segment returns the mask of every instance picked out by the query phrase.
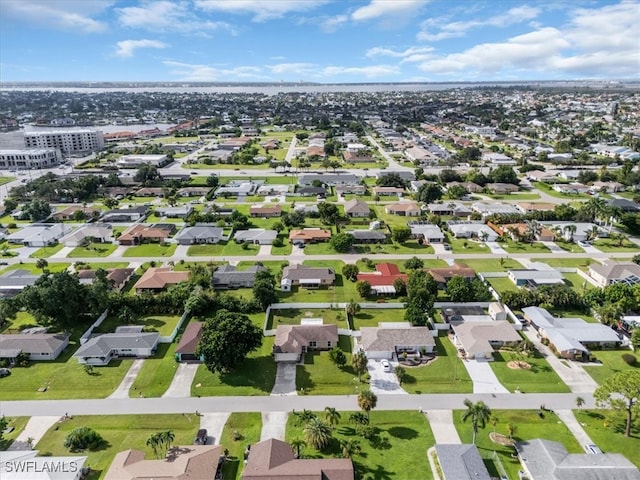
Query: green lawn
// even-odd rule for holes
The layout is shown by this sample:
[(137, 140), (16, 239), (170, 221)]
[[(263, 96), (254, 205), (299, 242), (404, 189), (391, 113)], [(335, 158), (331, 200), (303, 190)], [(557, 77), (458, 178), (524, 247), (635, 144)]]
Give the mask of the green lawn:
[(507, 291), (517, 291), (520, 289), (507, 277), (491, 277), (487, 279), (493, 288), (500, 294), (501, 294)]
[(261, 413), (251, 412), (253, 413), (233, 413), (229, 416), (222, 433), (219, 443), (229, 450), (229, 461), (226, 462), (223, 468), (224, 480), (232, 480), (240, 478), (244, 465), (243, 461), (244, 453), (248, 446), (258, 442), (260, 439), (262, 424)]
[(573, 257), (569, 258), (547, 258), (536, 260), (547, 264), (554, 267), (564, 267), (568, 268), (573, 267), (586, 271), (589, 265), (593, 263), (598, 263), (597, 261), (589, 258), (576, 258)]
[(563, 241), (556, 241), (555, 244), (562, 249), (570, 253), (578, 253), (582, 254), (584, 253), (584, 249), (576, 244), (574, 243), (567, 242)]
[(527, 393), (535, 392), (546, 393), (566, 393), (570, 392), (569, 388), (566, 386), (544, 358), (540, 354), (522, 359), (532, 366), (530, 369), (512, 369), (507, 366), (507, 362), (512, 359), (512, 352), (504, 351), (494, 352), (494, 362), (488, 362), (501, 384), (511, 392), (515, 392), (518, 388)]
[(453, 253), (467, 254), (478, 253), (490, 253), (490, 249), (483, 243), (474, 240), (460, 239), (454, 238), (452, 235), (446, 234), (447, 239), (446, 241), (451, 247)]
[(17, 178), (15, 177), (7, 177), (3, 176), (1, 177), (0, 178), (0, 185), (3, 185), (11, 182), (15, 180)]
[[(552, 439), (563, 444), (570, 453), (584, 453), (583, 449), (578, 443), (563, 422), (562, 423), (554, 413), (546, 412), (544, 418), (539, 418), (537, 410), (495, 410), (491, 412), (499, 421), (495, 428), (496, 432), (508, 435), (507, 425), (510, 423), (518, 429), (513, 436), (516, 441), (540, 438)], [(486, 428), (478, 431), (476, 444), (492, 476), (496, 477), (497, 470), (495, 466), (495, 462), (491, 457), (493, 450), (497, 452), (500, 461), (511, 479), (517, 479), (521, 465), (518, 459), (511, 457), (514, 452), (514, 448), (500, 445), (491, 441), (488, 434), (494, 430), (492, 424), (487, 424)], [(463, 410), (454, 410), (453, 415), (454, 424), (463, 443), (471, 443), (472, 437), (472, 430), (469, 422), (462, 422)]]
[(101, 449), (96, 451), (83, 453), (87, 458), (86, 465), (91, 465), (92, 473), (89, 478), (93, 480), (103, 478), (115, 455), (119, 452), (129, 449), (135, 449), (145, 451), (147, 459), (154, 459), (153, 451), (146, 444), (147, 440), (151, 435), (160, 431), (172, 430), (175, 435), (174, 445), (191, 445), (199, 428), (199, 418), (194, 415), (164, 414), (155, 414), (151, 415), (120, 415), (98, 416), (76, 416), (53, 426), (36, 445), (35, 449), (55, 455), (67, 456), (72, 454), (63, 446), (65, 437), (75, 428), (82, 426), (90, 427), (100, 434), (105, 441), (105, 446)]
[[(447, 262), (443, 260), (437, 259), (422, 259), (425, 268), (441, 268), (447, 266)], [(397, 265), (401, 272), (408, 272), (404, 265), (406, 260), (391, 260), (378, 261), (374, 261), (374, 264), (385, 263), (389, 263)], [(356, 265), (360, 272), (370, 272), (375, 270), (375, 268), (369, 268), (362, 259), (356, 261)], [(466, 259), (464, 262), (466, 263)]]
[[(41, 269), (37, 268), (35, 263), (18, 263), (9, 266), (3, 270), (3, 273), (7, 271), (14, 270), (26, 270), (33, 274), (41, 274), (43, 273)], [(45, 269), (52, 273), (59, 272), (67, 269), (72, 263), (55, 263), (51, 262)]]
[(422, 245), (413, 240), (410, 240), (401, 244), (395, 242), (387, 244), (369, 245), (360, 245), (352, 247), (359, 253), (364, 255), (368, 254), (414, 254), (416, 255), (431, 254), (435, 253), (432, 246), (426, 244)]
[(417, 367), (407, 367), (407, 378), (401, 387), (409, 393), (421, 394), (426, 393), (472, 393), (473, 385), (469, 375), (457, 353), (456, 348), (447, 337), (435, 337), (436, 346), (435, 350), (438, 354), (437, 359), (428, 365)]
[(30, 255), (30, 258), (48, 258), (50, 257), (64, 248), (63, 244), (58, 243), (58, 244), (51, 246), (43, 247), (39, 249)]
[[(17, 367), (12, 369), (12, 375), (2, 379), (2, 388), (0, 392), (0, 401), (17, 400), (34, 400), (84, 398), (104, 398), (111, 394), (120, 383), (131, 365), (132, 360), (112, 360), (108, 366), (94, 368), (93, 374), (87, 374), (82, 366), (71, 355), (77, 348), (77, 343), (72, 342), (56, 361), (50, 362), (33, 362), (27, 367)], [(38, 392), (42, 388), (46, 388), (45, 392)]]
[[(180, 319), (180, 315), (147, 315), (136, 319), (133, 324), (144, 326), (146, 331), (157, 331), (163, 336), (167, 336), (171, 334)], [(95, 333), (111, 333), (115, 332), (116, 327), (123, 325), (122, 321), (115, 316), (108, 316), (101, 325), (94, 330)]]
[(590, 197), (585, 194), (567, 194), (558, 192), (553, 190), (552, 186), (543, 182), (533, 182), (532, 185), (537, 189), (546, 193), (551, 196), (558, 198), (567, 199), (589, 199)]
[(277, 256), (282, 255), (290, 255), (292, 251), (292, 245), (286, 241), (284, 241), (283, 245), (280, 247), (272, 246), (271, 249), (271, 255)]
[(259, 395), (269, 395), (275, 382), (276, 366), (272, 356), (274, 337), (265, 337), (261, 347), (256, 351), (251, 353), (243, 363), (233, 372), (226, 374), (213, 374), (203, 365), (199, 365), (191, 390), (191, 396), (209, 396), (242, 395), (250, 396)]
[(539, 242), (528, 243), (524, 242), (517, 242), (507, 238), (506, 240), (502, 241), (499, 245), (505, 250), (509, 253), (550, 253), (550, 249), (543, 244)]
[(130, 247), (124, 252), (123, 257), (169, 257), (173, 255), (178, 244), (144, 244), (142, 245), (134, 246)]
[[(260, 261), (261, 264), (275, 275), (277, 275), (281, 272), (283, 268), (289, 264), (289, 262), (285, 260), (283, 261)], [(257, 263), (254, 261), (240, 261), (237, 265), (237, 270), (244, 270)]]
[(472, 268), (478, 273), (487, 272), (505, 272), (512, 269), (520, 269), (524, 267), (516, 260), (509, 258), (504, 258), (501, 263), (500, 259), (464, 259), (457, 263), (463, 263)]
[(155, 355), (146, 359), (129, 392), (129, 397), (134, 398), (142, 396), (147, 397), (160, 397), (170, 385), (179, 364), (175, 359), (175, 349), (177, 344), (175, 342), (170, 344), (164, 343), (159, 343)]
[(624, 436), (624, 420), (620, 419), (616, 419), (607, 426), (605, 426), (606, 416), (608, 412), (605, 410), (574, 410), (574, 414), (588, 435), (603, 452), (608, 453), (621, 453), (630, 461), (640, 468), (640, 429), (636, 424), (635, 429), (632, 425), (632, 436), (628, 438)]
[(7, 428), (12, 427), (15, 429), (9, 433), (5, 433), (2, 435), (3, 439), (0, 443), (0, 451), (7, 450), (11, 444), (24, 429), (30, 417), (10, 417), (6, 418), (7, 422)]
[(117, 246), (116, 244), (104, 243), (90, 243), (89, 245), (82, 247), (75, 247), (72, 251), (66, 256), (70, 258), (97, 257), (106, 257), (111, 254), (116, 250)]
[(347, 328), (346, 316), (344, 310), (340, 308), (328, 309), (330, 308), (311, 308), (303, 309), (275, 309), (271, 310), (271, 314), (267, 325), (267, 329), (275, 329), (279, 325), (300, 325), (303, 318), (322, 318), (324, 324), (336, 324), (340, 328)]
[(315, 243), (307, 244), (304, 250), (306, 255), (340, 255), (330, 246), (329, 242), (323, 242), (319, 243)]
[(593, 285), (576, 273), (562, 273), (566, 283), (579, 293), (581, 294), (585, 291), (585, 286), (588, 288), (593, 288)]
[(92, 262), (90, 263), (86, 263), (87, 266), (94, 270), (101, 268), (105, 270), (109, 269), (122, 268), (126, 268), (129, 266), (129, 262)]
[(331, 362), (327, 351), (321, 351), (309, 352), (304, 355), (304, 365), (296, 365), (296, 389), (303, 394), (320, 395), (348, 395), (357, 394), (358, 386), (362, 387), (351, 365), (351, 353), (352, 349), (350, 337), (340, 335), (339, 340), (339, 345), (346, 354), (347, 362), (341, 369)]
[(616, 239), (616, 241), (608, 239), (599, 239), (592, 242), (592, 245), (603, 252), (611, 253), (612, 252), (627, 252), (635, 254), (640, 252), (640, 247), (634, 243), (627, 240), (620, 244)]
[[(428, 422), (422, 413), (411, 411), (379, 411), (373, 410), (370, 414), (370, 426), (374, 428), (375, 435), (368, 440), (356, 435), (353, 425), (348, 422), (349, 415), (354, 412), (340, 412), (342, 417), (333, 434), (333, 439), (323, 451), (318, 451), (309, 445), (300, 452), (303, 458), (332, 458), (341, 456), (340, 440), (349, 439), (357, 439), (362, 451), (352, 456), (355, 472), (355, 478), (390, 479), (433, 479), (426, 452), (436, 442)], [(289, 415), (285, 438), (289, 442), (297, 438), (304, 439), (303, 426), (295, 415)], [(322, 418), (323, 412), (316, 412)]]
[(405, 309), (363, 309), (354, 316), (354, 321), (352, 327), (353, 329), (358, 330), (362, 327), (377, 327), (380, 322), (403, 322)]
[(536, 200), (540, 199), (540, 195), (536, 193), (518, 192), (510, 194), (482, 194), (485, 196), (495, 200)]
[(598, 366), (593, 366), (585, 365), (584, 368), (598, 384), (602, 384), (607, 378), (620, 371), (630, 369), (640, 369), (640, 362), (636, 363), (636, 366), (630, 366), (622, 360), (622, 354), (629, 353), (633, 354), (633, 352), (629, 350), (597, 350), (591, 352), (602, 365)]
[(225, 245), (223, 244), (216, 244), (212, 245), (193, 245), (188, 247), (187, 254), (189, 256), (221, 256)]
[(36, 326), (38, 325), (34, 317), (29, 313), (25, 311), (18, 311), (15, 319), (6, 319), (0, 331), (4, 333), (16, 333), (21, 330), (27, 327), (32, 326)]

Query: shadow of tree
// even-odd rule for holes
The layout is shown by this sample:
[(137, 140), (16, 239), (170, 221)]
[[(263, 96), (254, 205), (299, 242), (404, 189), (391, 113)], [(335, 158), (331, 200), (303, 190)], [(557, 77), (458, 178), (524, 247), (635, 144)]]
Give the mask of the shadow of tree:
[(404, 439), (408, 440), (412, 439), (417, 438), (418, 434), (416, 430), (406, 427), (392, 427), (387, 430), (390, 435), (396, 438)]

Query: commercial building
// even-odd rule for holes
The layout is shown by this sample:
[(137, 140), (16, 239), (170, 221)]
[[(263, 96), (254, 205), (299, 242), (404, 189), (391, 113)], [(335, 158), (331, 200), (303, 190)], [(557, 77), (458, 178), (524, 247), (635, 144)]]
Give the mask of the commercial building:
[(72, 130), (36, 131), (23, 133), (26, 148), (57, 149), (64, 154), (68, 154), (94, 152), (104, 149), (104, 140), (102, 131), (90, 129), (76, 129)]
[(55, 149), (42, 148), (36, 149), (6, 149), (0, 150), (0, 168), (18, 168), (16, 169), (47, 168), (59, 164), (62, 158), (60, 151)]

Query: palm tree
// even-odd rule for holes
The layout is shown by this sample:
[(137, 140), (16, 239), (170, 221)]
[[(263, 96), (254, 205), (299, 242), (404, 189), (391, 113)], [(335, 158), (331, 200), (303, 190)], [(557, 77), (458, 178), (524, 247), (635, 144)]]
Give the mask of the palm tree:
[(369, 418), (364, 413), (360, 412), (353, 412), (349, 417), (349, 423), (353, 423), (355, 426), (356, 434), (358, 433), (359, 429), (359, 427), (369, 425)]
[(325, 423), (316, 417), (307, 422), (303, 430), (305, 437), (307, 443), (319, 450), (325, 448), (329, 443), (332, 437), (332, 429)]
[(146, 445), (152, 448), (155, 457), (159, 459), (158, 450), (160, 443), (158, 434), (156, 433), (147, 439)]
[(493, 427), (493, 431), (495, 434), (497, 423), (498, 425), (499, 421), (498, 417), (492, 415), (490, 419), (490, 423), (491, 423)]
[(48, 266), (48, 262), (47, 260), (43, 258), (39, 258), (36, 262), (36, 267), (44, 272), (44, 271)]
[(343, 458), (351, 458), (352, 455), (361, 452), (360, 442), (356, 439), (345, 439), (340, 442), (342, 453)]
[(346, 313), (351, 317), (355, 316), (359, 311), (360, 311), (361, 307), (359, 303), (352, 299), (347, 305), (346, 308)]
[(585, 399), (579, 396), (577, 397), (576, 398), (576, 405), (579, 409), (580, 408), (585, 404)]
[(324, 418), (333, 429), (340, 422), (341, 416), (340, 414), (335, 408), (331, 407), (325, 407), (324, 412), (325, 410)]
[(128, 306), (124, 306), (121, 310), (118, 316), (119, 321), (123, 324), (131, 324), (135, 322), (136, 316), (132, 309)]
[(294, 451), (295, 455), (296, 458), (300, 458), (300, 453), (302, 449), (307, 446), (306, 442), (303, 439), (299, 438), (294, 438), (290, 443), (291, 446)]
[(479, 233), (479, 238), (483, 243), (486, 242), (489, 236), (489, 234), (487, 231), (483, 230)]
[(160, 437), (162, 441), (165, 446), (165, 450), (168, 451), (171, 447), (172, 442), (175, 440), (175, 435), (173, 431), (172, 430), (168, 430), (168, 431), (161, 432)]
[(508, 422), (507, 427), (509, 438), (510, 440), (515, 435), (517, 431), (517, 427), (513, 424)]
[(542, 226), (535, 220), (530, 220), (526, 222), (526, 226), (525, 235), (529, 242), (529, 243), (533, 243), (534, 240), (539, 237), (542, 231)]
[(566, 240), (570, 242), (573, 241), (573, 235), (577, 232), (577, 228), (575, 224), (568, 224), (563, 227), (565, 241)]
[(591, 241), (597, 239), (599, 235), (599, 227), (598, 227), (594, 225), (587, 233), (587, 240)]
[(358, 375), (358, 380), (361, 381), (361, 375), (366, 372), (367, 366), (367, 358), (365, 352), (360, 349), (358, 352), (352, 355), (352, 366)]
[(306, 424), (307, 423), (311, 420), (317, 418), (316, 414), (309, 410), (305, 409), (303, 411), (299, 412), (293, 412), (298, 418), (301, 422), (302, 424)]
[(369, 389), (363, 389), (358, 395), (358, 406), (366, 413), (368, 419), (371, 410), (375, 409), (377, 402), (377, 396)]
[(475, 444), (478, 428), (485, 428), (487, 422), (491, 416), (491, 411), (489, 407), (481, 401), (474, 403), (470, 399), (465, 399), (464, 404), (467, 408), (462, 417), (463, 423), (470, 419), (472, 426), (473, 435), (472, 439), (472, 443)]

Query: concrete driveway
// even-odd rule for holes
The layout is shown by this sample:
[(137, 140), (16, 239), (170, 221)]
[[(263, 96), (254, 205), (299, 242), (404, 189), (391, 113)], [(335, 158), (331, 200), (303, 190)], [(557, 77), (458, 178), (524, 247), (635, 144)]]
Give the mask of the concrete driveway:
[(23, 450), (29, 450), (31, 449), (28, 444), (28, 440), (32, 438), (32, 448), (34, 447), (51, 427), (61, 420), (61, 416), (35, 416), (30, 418), (22, 432), (15, 439), (8, 449), (12, 451)]
[(218, 412), (214, 413), (202, 413), (200, 417), (200, 428), (206, 429), (208, 438), (207, 444), (212, 445), (219, 444), (224, 427), (230, 415), (230, 412)]
[[(367, 369), (370, 376), (370, 388), (373, 393), (378, 394), (408, 394), (401, 387), (396, 376), (393, 372), (384, 372), (380, 361), (369, 359), (367, 365)], [(390, 362), (392, 367), (398, 366), (396, 362)]]
[(473, 382), (473, 393), (510, 393), (499, 381), (487, 361), (479, 361), (475, 360), (466, 360), (463, 363), (469, 374)]
[(462, 443), (453, 422), (453, 414), (452, 410), (427, 410), (425, 414), (430, 424), (432, 432), (433, 432), (436, 444), (460, 444)]
[(138, 375), (138, 374), (144, 363), (145, 359), (135, 359), (130, 368), (123, 379), (120, 384), (112, 394), (108, 398), (112, 399), (119, 398), (129, 398), (129, 393), (130, 389)]
[(191, 397), (191, 386), (195, 377), (199, 364), (197, 363), (179, 363), (171, 384), (162, 397), (183, 398)]
[(485, 244), (489, 247), (492, 254), (495, 254), (508, 255), (508, 252), (501, 247), (498, 242), (485, 242)]
[(260, 440), (267, 440), (273, 438), (285, 441), (285, 431), (289, 412), (262, 412), (262, 427)]
[(271, 393), (271, 395), (297, 395), (296, 386), (296, 363), (291, 363), (279, 362), (277, 365), (277, 370), (275, 383)]

